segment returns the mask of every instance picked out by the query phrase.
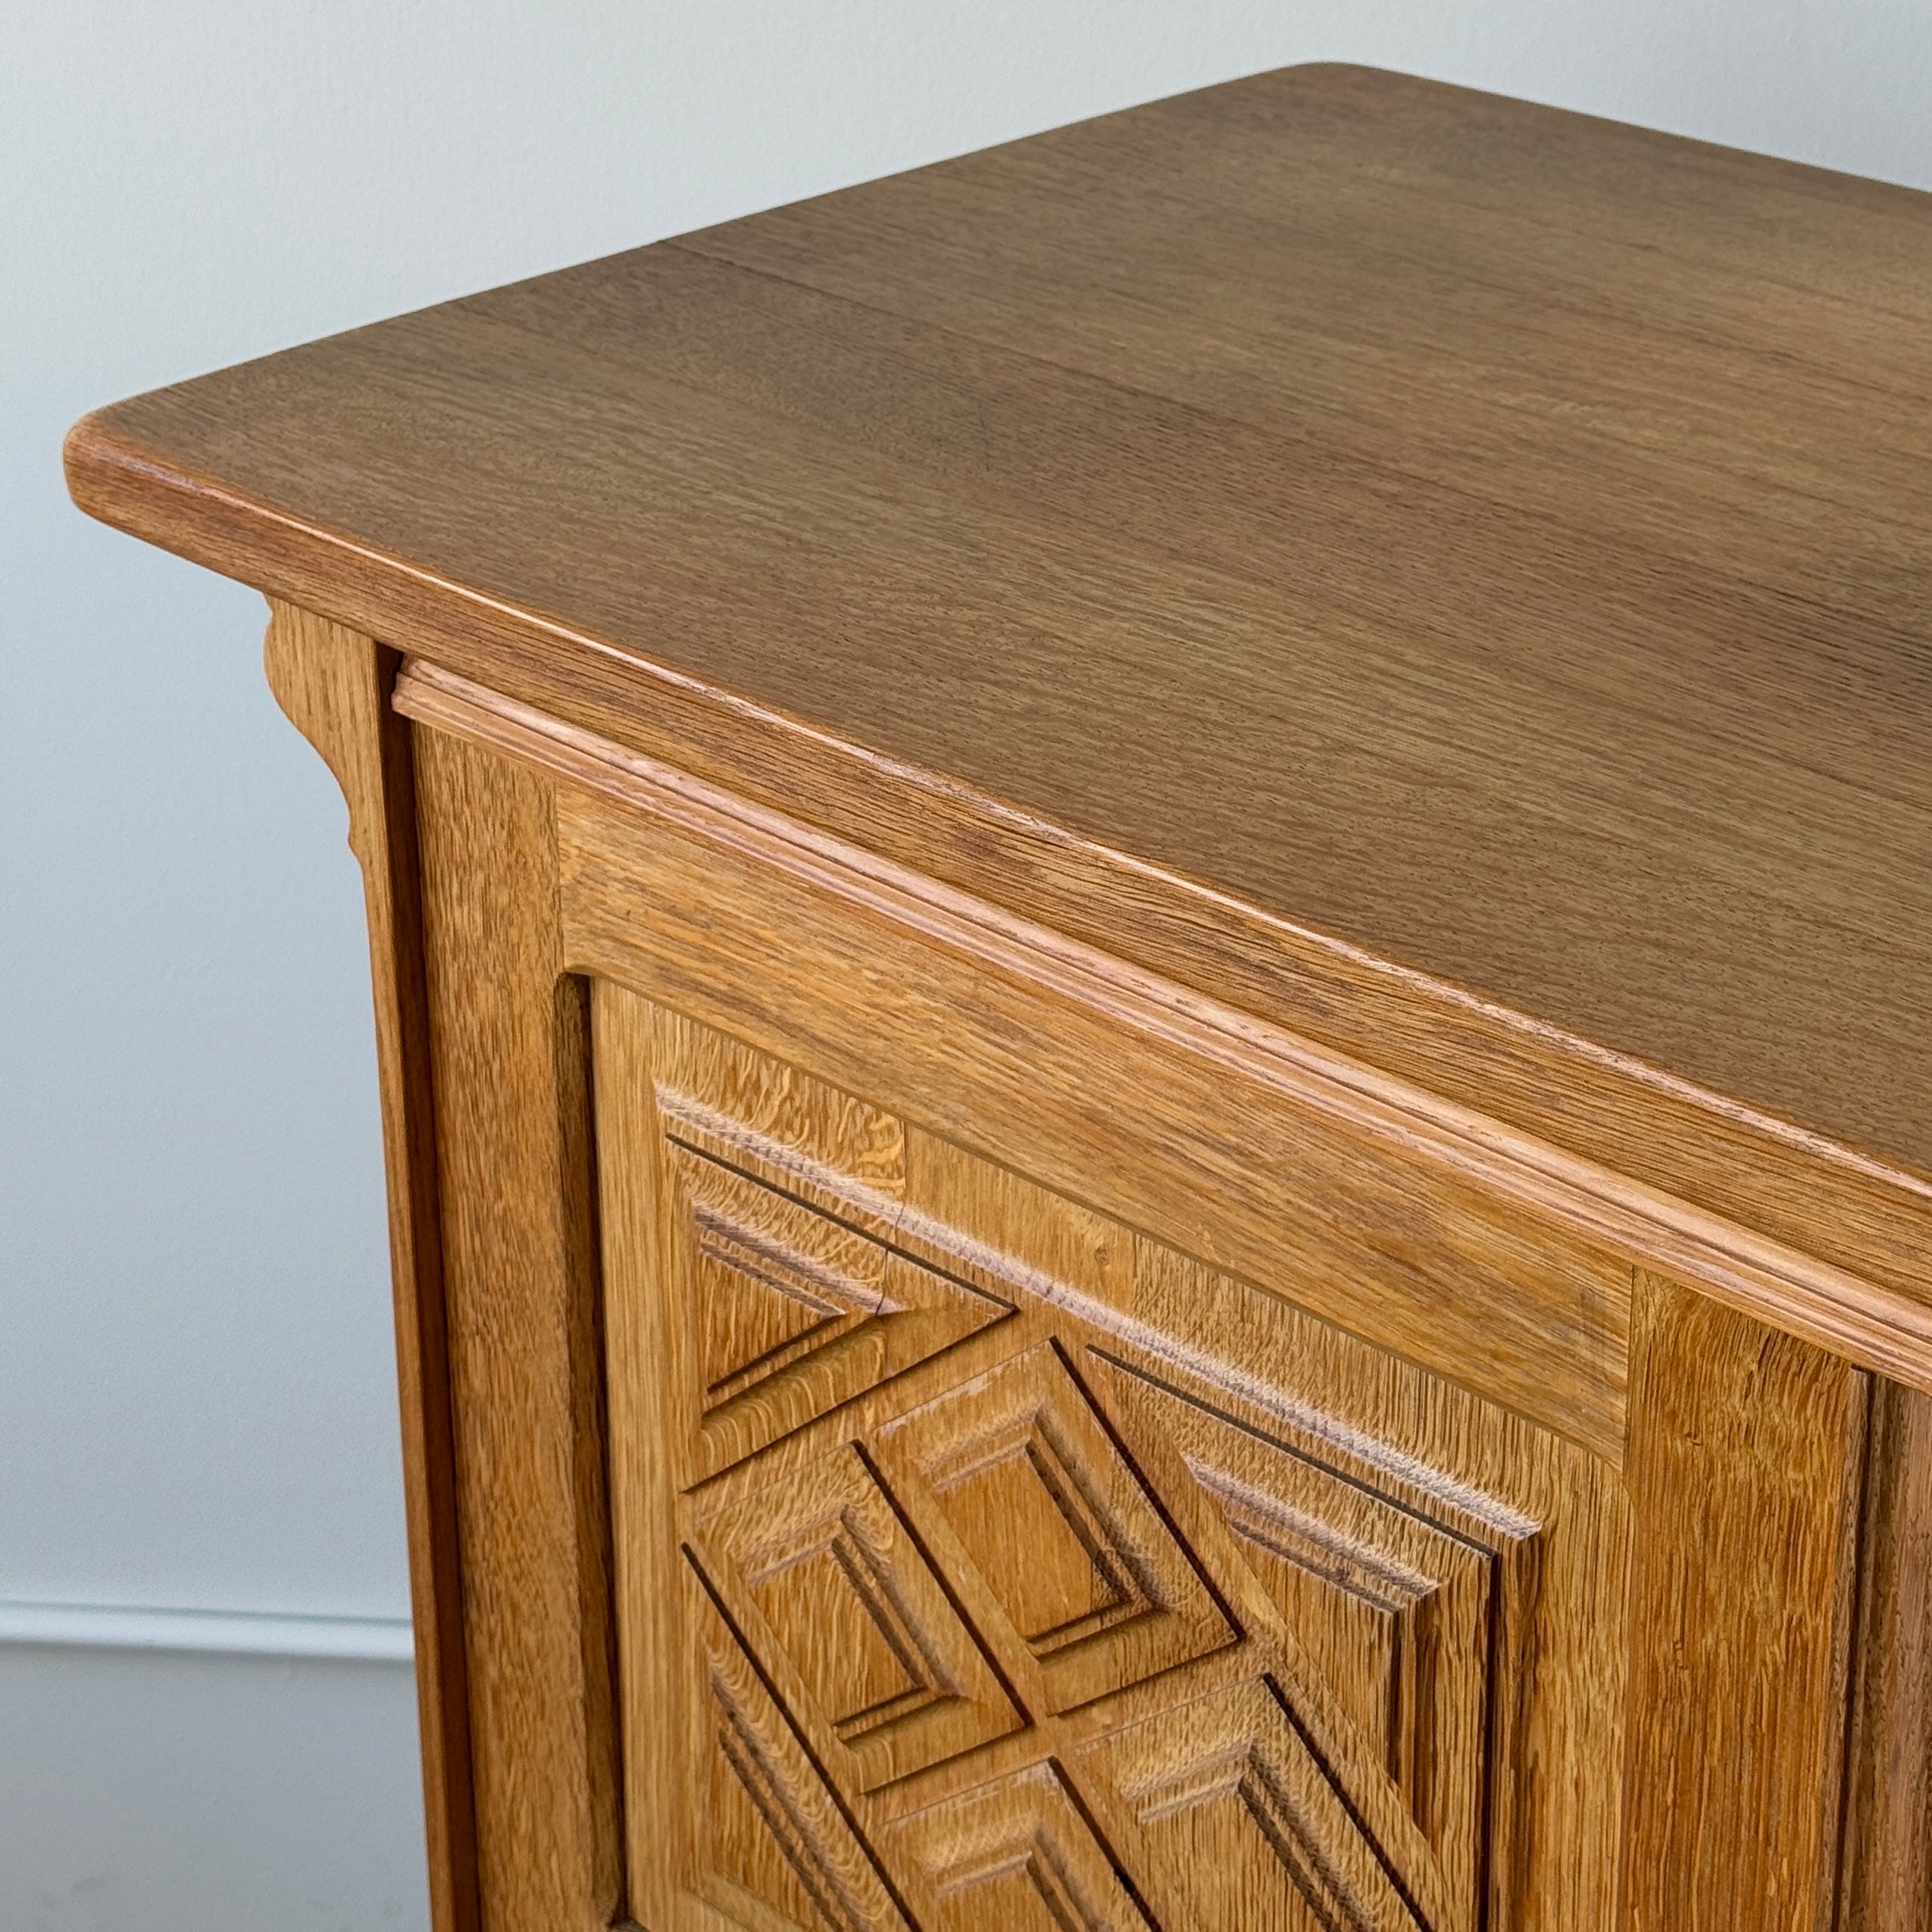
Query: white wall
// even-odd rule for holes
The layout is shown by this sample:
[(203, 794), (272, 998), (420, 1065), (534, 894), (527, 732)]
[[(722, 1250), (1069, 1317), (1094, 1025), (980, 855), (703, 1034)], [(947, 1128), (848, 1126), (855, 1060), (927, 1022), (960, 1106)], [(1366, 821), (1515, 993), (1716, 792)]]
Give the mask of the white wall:
[(64, 502), (57, 454), (66, 424), (103, 400), (440, 299), (1116, 106), (1296, 60), (1346, 57), (1432, 74), (1932, 187), (1932, 11), (1915, 0), (683, 0), (683, 4), (72, 0), (0, 0), (0, 1926), (29, 1927), (341, 1927), (420, 1922), (405, 1671), (385, 1664), (274, 1665), (22, 1644), (35, 1631), (85, 1641), (157, 1627), (31, 1605), (138, 1606), (307, 1615), (314, 1649), (405, 1610), (374, 1093), (358, 889), (330, 781), (272, 709), (258, 671), (258, 600), (85, 521)]

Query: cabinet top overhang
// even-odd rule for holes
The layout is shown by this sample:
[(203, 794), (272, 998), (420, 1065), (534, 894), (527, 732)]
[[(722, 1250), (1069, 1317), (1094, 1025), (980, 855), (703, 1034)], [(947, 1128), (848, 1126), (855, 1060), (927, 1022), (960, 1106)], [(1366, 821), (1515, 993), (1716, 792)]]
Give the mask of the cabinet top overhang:
[(646, 749), (687, 739), (692, 765), (825, 823), (842, 774), (861, 773), (901, 850), (971, 812), (1129, 860), (1140, 874), (1437, 981), (1850, 1147), (1932, 1172), (1932, 1063), (1922, 1041), (1932, 940), (1932, 196), (1379, 71), (1305, 67), (1154, 103), (371, 326), (109, 407), (71, 433), (68, 476), (84, 508), (199, 561)]

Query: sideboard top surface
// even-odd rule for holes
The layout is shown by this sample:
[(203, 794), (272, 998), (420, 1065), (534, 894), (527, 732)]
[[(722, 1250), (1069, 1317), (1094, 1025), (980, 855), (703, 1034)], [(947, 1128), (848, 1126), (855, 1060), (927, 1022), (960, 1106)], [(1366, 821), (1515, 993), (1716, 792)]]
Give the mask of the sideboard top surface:
[(1150, 105), (383, 323), (115, 405), (76, 428), (68, 473), (84, 507), (189, 556), (482, 677), (462, 638), (505, 634), (647, 714), (667, 696), (773, 723), (828, 761), (864, 758), (932, 799), (981, 797), (1855, 1147), (1932, 1171), (1932, 1059), (1923, 1049), (1932, 911), (1932, 197), (1388, 73), (1295, 68)]

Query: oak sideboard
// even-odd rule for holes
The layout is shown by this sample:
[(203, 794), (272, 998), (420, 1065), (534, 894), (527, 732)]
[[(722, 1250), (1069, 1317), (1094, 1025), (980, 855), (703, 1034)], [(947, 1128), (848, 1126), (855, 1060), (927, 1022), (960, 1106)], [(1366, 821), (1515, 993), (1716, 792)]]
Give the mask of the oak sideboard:
[(102, 409), (70, 436), (68, 478), (86, 511), (265, 592), (270, 680), (341, 783), (366, 886), (387, 1158), (433, 1905), (451, 1932), (1925, 1932), (1932, 1912), (1932, 197), (1382, 72), (1307, 67), (1159, 102), (385, 322)]

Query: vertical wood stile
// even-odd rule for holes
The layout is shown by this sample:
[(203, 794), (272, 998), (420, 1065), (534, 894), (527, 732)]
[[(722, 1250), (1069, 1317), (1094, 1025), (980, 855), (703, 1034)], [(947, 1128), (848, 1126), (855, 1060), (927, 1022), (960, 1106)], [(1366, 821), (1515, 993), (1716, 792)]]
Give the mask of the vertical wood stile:
[(1846, 1363), (1655, 1276), (1639, 1274), (1633, 1317), (1628, 1479), (1634, 1521), (1623, 1889), (1627, 1932), (1812, 1932), (1829, 1924), (1836, 1884), (1846, 1703), (1870, 1378)]
[(618, 1766), (610, 1667), (610, 1555), (603, 1465), (602, 1383), (584, 999), (562, 971), (555, 911), (555, 859), (548, 787), (467, 746), (424, 731), (417, 739), (432, 1050), (439, 1121), (452, 1380), (459, 1415), (455, 1474), (464, 1554), (464, 1619), (469, 1648), (483, 1921), (503, 1930), (605, 1927), (621, 1908)]
[(1839, 1932), (1927, 1932), (1932, 1927), (1932, 1397), (1881, 1380), (1874, 1384), (1861, 1566), (1857, 1672), (1847, 1771), (1844, 1865)]

